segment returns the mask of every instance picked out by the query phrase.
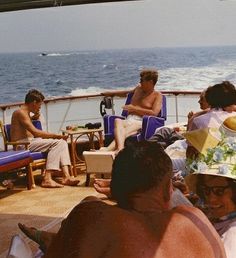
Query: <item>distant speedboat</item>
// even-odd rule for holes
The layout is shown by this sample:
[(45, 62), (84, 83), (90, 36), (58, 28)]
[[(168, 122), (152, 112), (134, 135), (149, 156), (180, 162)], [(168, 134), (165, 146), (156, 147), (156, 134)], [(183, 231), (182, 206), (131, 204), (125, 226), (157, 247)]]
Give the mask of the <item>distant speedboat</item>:
[(47, 56), (48, 54), (44, 52), (43, 53), (42, 51), (41, 56)]

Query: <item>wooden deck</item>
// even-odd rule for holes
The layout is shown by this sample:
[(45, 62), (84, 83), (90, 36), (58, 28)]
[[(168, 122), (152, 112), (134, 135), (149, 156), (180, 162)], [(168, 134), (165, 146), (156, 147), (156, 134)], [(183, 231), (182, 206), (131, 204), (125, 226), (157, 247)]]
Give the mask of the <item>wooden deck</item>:
[[(0, 187), (0, 258), (5, 258), (6, 256), (12, 235), (21, 233), (17, 226), (18, 222), (41, 229), (47, 230), (55, 232), (57, 231), (63, 218), (65, 218), (72, 208), (80, 202), (85, 197), (89, 195), (98, 195), (92, 187), (85, 187), (85, 174), (81, 174), (77, 177), (81, 180), (79, 185), (75, 187), (70, 187), (66, 186), (62, 188), (52, 189), (41, 188), (39, 185), (40, 181), (40, 176), (36, 176), (36, 181), (37, 187), (30, 191), (26, 189), (24, 178), (21, 178), (14, 182), (15, 185), (13, 189), (7, 189), (1, 186)], [(37, 245), (28, 239), (26, 238), (33, 250), (37, 250)]]

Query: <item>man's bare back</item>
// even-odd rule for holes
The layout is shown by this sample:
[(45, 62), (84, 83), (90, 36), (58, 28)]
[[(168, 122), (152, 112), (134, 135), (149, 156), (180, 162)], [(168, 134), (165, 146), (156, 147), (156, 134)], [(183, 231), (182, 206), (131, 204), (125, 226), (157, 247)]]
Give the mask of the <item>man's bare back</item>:
[[(207, 218), (198, 210), (194, 208), (184, 207), (179, 207), (171, 211), (159, 212), (142, 212), (124, 210), (116, 206), (112, 206), (100, 201), (84, 202), (75, 207), (63, 224), (56, 238), (50, 247), (45, 257), (55, 258), (56, 257), (72, 257), (76, 258), (85, 257), (97, 258), (101, 257), (106, 258), (175, 258), (173, 257), (198, 258), (220, 258), (225, 257), (221, 241), (218, 235), (214, 230)], [(71, 240), (66, 245), (62, 243), (67, 239)]]
[(14, 111), (12, 115), (11, 126), (11, 140), (14, 141), (26, 140), (34, 137), (32, 133), (29, 133), (31, 132), (27, 130), (25, 124), (32, 124), (33, 127), (29, 113), (23, 108), (20, 109), (15, 111)]
[[(73, 209), (64, 221), (58, 233), (53, 234), (50, 242), (46, 250), (45, 258), (88, 258), (200, 258), (225, 258), (225, 255), (222, 242), (219, 236), (204, 214), (198, 209), (191, 207), (179, 207), (169, 210), (172, 191), (172, 162), (161, 145), (153, 142), (135, 142), (126, 146), (123, 150), (119, 152), (113, 164), (111, 187), (111, 195), (116, 202), (117, 206), (107, 204), (95, 197), (88, 197)], [(25, 231), (29, 232), (29, 228), (24, 227)]]

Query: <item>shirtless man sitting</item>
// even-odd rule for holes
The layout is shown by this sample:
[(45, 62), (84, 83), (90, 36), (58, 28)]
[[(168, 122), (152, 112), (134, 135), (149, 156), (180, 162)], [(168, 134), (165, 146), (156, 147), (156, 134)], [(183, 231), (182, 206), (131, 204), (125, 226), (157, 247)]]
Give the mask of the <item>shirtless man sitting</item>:
[[(46, 169), (41, 186), (43, 187), (52, 188), (63, 187), (63, 185), (71, 185), (69, 186), (77, 185), (80, 181), (70, 177), (69, 171), (69, 166), (71, 165), (67, 142), (66, 141), (67, 137), (59, 134), (50, 133), (45, 131), (40, 130), (34, 127), (31, 120), (30, 113), (34, 113), (34, 116), (38, 116), (41, 106), (43, 102), (44, 98), (43, 94), (37, 90), (33, 89), (26, 94), (25, 100), (25, 104), (21, 106), (18, 110), (14, 111), (12, 115), (11, 126), (11, 140), (16, 142), (25, 141), (30, 141), (29, 148), (30, 151), (39, 151), (48, 153), (47, 158), (46, 165)], [(52, 172), (62, 170), (63, 178), (60, 184), (54, 181), (51, 176)]]
[(117, 205), (110, 205), (94, 197), (88, 197), (75, 207), (64, 221), (58, 233), (52, 234), (49, 242), (49, 232), (38, 232), (33, 228), (29, 228), (21, 224), (19, 226), (30, 238), (34, 235), (41, 236), (41, 245), (44, 244), (45, 252), (45, 258), (68, 257), (80, 258), (85, 257), (96, 258), (100, 257), (107, 258), (163, 258), (176, 257), (197, 258), (201, 257), (214, 258), (224, 258), (225, 254), (220, 238), (215, 230), (204, 214), (198, 208), (181, 206), (169, 210), (170, 200), (172, 192), (172, 164), (170, 159), (159, 144), (152, 142), (137, 142), (127, 146), (118, 153), (113, 165), (111, 188), (112, 197), (117, 201)]
[(158, 72), (155, 70), (143, 70), (140, 74), (140, 83), (133, 91), (134, 93), (131, 102), (131, 104), (123, 106), (123, 109), (128, 111), (128, 115), (126, 120), (118, 119), (120, 118), (115, 119), (114, 124), (114, 136), (115, 140), (106, 148), (106, 150), (119, 152), (120, 150), (124, 148), (124, 143), (126, 138), (137, 132), (142, 126), (142, 116), (147, 115), (157, 116), (161, 109), (162, 105), (162, 94), (154, 89), (156, 83), (158, 79)]

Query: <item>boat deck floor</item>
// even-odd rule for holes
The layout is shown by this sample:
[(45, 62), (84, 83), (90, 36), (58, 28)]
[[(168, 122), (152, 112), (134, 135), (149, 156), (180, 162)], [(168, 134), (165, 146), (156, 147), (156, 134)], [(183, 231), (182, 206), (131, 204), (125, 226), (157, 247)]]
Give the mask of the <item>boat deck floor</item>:
[[(85, 173), (79, 174), (78, 177), (80, 181), (79, 185), (74, 187), (64, 186), (63, 188), (49, 189), (40, 187), (40, 173), (35, 177), (37, 187), (29, 191), (25, 186), (25, 178), (18, 178), (14, 183), (14, 189), (7, 189), (1, 186), (0, 187), (0, 258), (5, 258), (10, 244), (11, 237), (15, 234), (21, 234), (25, 237), (18, 228), (17, 224), (20, 222), (30, 226), (37, 227), (35, 228), (56, 232), (60, 226), (61, 221), (65, 218), (72, 208), (80, 202), (84, 197), (91, 195), (99, 196), (106, 198), (102, 195), (98, 195), (92, 186), (92, 179), (91, 182), (90, 187), (85, 187), (85, 183), (86, 177)], [(36, 250), (38, 245), (26, 238), (32, 249)]]

